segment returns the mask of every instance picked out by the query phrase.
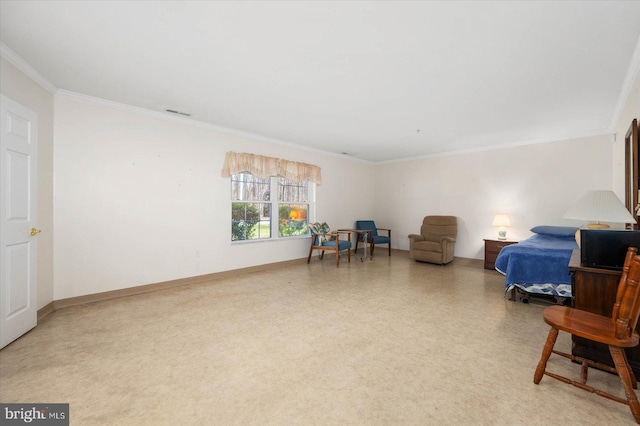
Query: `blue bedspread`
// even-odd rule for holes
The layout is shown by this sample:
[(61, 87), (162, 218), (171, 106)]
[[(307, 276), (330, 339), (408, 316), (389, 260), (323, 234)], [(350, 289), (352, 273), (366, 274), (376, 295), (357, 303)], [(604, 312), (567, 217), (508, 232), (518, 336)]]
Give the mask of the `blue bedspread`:
[(567, 297), (571, 297), (571, 279), (568, 268), (569, 261), (573, 250), (578, 248), (574, 236), (560, 236), (537, 234), (518, 243), (503, 248), (497, 258), (495, 265), (496, 270), (506, 276), (505, 286), (508, 291), (515, 286), (529, 293), (539, 293)]

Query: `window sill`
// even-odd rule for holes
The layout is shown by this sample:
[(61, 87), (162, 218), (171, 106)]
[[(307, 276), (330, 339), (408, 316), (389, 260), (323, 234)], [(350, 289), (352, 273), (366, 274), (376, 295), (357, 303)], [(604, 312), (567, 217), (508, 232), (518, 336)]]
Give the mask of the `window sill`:
[(265, 239), (261, 239), (241, 240), (231, 241), (231, 245), (239, 245), (257, 243), (278, 242), (282, 242), (295, 240), (308, 239), (311, 237), (309, 233), (305, 235), (303, 235), (288, 237), (273, 238)]

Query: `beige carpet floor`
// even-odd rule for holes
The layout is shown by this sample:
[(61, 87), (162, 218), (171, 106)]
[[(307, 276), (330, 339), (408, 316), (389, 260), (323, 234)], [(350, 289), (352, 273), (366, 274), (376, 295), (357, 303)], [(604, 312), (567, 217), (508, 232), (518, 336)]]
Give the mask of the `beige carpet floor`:
[[(0, 351), (0, 402), (69, 402), (71, 425), (467, 425), (622, 425), (635, 423), (628, 407), (545, 377), (538, 386), (531, 382), (548, 330), (540, 315), (545, 306), (510, 302), (503, 298), (503, 277), (496, 272), (482, 269), (481, 262), (458, 259), (446, 267), (409, 261), (406, 252), (393, 252), (391, 258), (381, 251), (373, 261), (342, 263), (339, 270), (330, 258), (267, 271), (249, 273), (215, 281), (64, 309), (47, 316), (35, 329)], [(617, 376), (591, 369), (589, 382), (624, 397)], [(579, 378), (579, 366), (552, 355), (549, 370)], [(557, 347), (570, 351), (570, 337), (561, 333)]]

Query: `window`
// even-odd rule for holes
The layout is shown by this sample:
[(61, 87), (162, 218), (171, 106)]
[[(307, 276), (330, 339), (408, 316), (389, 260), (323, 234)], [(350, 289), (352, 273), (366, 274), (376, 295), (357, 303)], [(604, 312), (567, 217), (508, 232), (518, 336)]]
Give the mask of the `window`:
[[(308, 227), (315, 185), (309, 181), (297, 182), (281, 177), (272, 177), (263, 179), (247, 173), (231, 174), (231, 190), (232, 212), (231, 235), (232, 241), (249, 240), (259, 240), (294, 237), (308, 234)], [(271, 213), (277, 211), (277, 217)]]
[(262, 179), (247, 173), (231, 175), (232, 222), (231, 233), (232, 237), (232, 241), (252, 239), (262, 239), (271, 237), (270, 203), (270, 178)]
[(278, 237), (285, 237), (308, 234), (308, 222), (309, 182), (307, 181), (296, 183), (284, 178), (277, 178), (278, 192)]

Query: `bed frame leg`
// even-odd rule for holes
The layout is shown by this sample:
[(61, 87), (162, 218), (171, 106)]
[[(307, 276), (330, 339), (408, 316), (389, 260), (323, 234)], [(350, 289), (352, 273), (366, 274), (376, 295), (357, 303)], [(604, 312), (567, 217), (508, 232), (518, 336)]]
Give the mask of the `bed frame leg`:
[(529, 303), (529, 298), (528, 294), (517, 287), (513, 287), (509, 292), (509, 296), (508, 300), (511, 301), (517, 301), (523, 303)]
[(516, 300), (522, 303), (527, 304), (529, 303), (529, 294), (520, 289), (520, 288), (517, 287), (515, 288), (516, 292)]
[(566, 305), (566, 301), (569, 299), (567, 297), (559, 296), (554, 296), (555, 300), (557, 305), (564, 306)]

